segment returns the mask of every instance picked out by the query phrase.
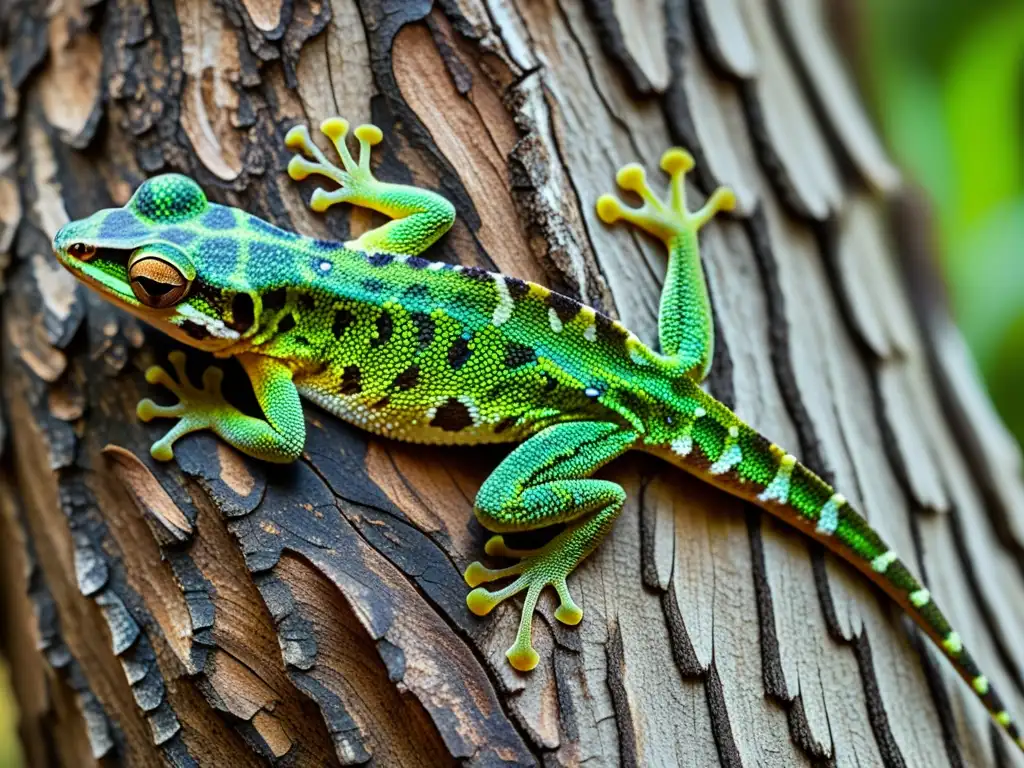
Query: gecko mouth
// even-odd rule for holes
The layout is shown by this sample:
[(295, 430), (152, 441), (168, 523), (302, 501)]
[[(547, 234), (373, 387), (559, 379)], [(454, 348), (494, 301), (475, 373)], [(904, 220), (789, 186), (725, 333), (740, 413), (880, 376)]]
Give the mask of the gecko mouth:
[(138, 303), (131, 289), (128, 271), (128, 263), (133, 249), (106, 248), (99, 248), (88, 262), (79, 260), (62, 260), (67, 267), (79, 275), (90, 286), (105, 294), (114, 294), (118, 299), (134, 305)]

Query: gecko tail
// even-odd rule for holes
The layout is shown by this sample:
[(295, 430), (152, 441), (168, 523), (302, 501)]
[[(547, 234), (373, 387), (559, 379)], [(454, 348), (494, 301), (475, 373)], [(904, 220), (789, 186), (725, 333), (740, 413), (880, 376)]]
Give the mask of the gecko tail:
[(920, 626), (1018, 747), (1024, 751), (1024, 738), (989, 679), (985, 676), (929, 592), (865, 518), (852, 507), (845, 498), (810, 469), (741, 420), (725, 406), (706, 395), (701, 405), (674, 421), (674, 432), (657, 440), (658, 446), (653, 452), (711, 484), (758, 505), (762, 509), (817, 540), (870, 578)]
[(1019, 748), (1024, 752), (1024, 737), (992, 684), (982, 671), (930, 593), (862, 515), (826, 482), (787, 454), (778, 459), (778, 468), (773, 478), (753, 500), (766, 511), (809, 534), (870, 578), (919, 625), (968, 684), (999, 726), (1005, 731)]

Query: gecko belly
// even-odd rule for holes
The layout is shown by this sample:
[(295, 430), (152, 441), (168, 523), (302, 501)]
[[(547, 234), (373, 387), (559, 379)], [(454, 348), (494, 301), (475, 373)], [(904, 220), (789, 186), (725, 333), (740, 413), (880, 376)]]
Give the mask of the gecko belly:
[(515, 442), (537, 430), (537, 426), (531, 420), (483, 414), (468, 396), (436, 398), (437, 402), (427, 407), (392, 402), (386, 397), (369, 399), (361, 394), (355, 395), (330, 394), (317, 388), (299, 385), (298, 390), (303, 397), (343, 420), (371, 433), (408, 442), (442, 445), (466, 445), (473, 444)]

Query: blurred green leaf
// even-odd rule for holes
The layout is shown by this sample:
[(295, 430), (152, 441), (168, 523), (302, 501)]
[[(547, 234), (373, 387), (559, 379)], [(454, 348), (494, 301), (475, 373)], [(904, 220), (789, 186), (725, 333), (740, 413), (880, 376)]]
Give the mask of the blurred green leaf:
[(895, 157), (913, 178), (928, 188), (938, 214), (944, 262), (957, 319), (979, 363), (998, 409), (1024, 444), (1024, 399), (1020, 394), (1024, 386), (1024, 160), (1024, 1), (1015, 0), (871, 0), (866, 4), (869, 44), (867, 80), (877, 115)]

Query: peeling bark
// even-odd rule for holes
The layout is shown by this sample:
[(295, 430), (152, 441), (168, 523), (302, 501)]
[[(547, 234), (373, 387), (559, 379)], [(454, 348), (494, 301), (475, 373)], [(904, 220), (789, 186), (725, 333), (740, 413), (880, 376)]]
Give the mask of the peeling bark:
[(1024, 509), (1020, 454), (990, 410), (936, 285), (930, 250), (907, 224), (922, 217), (869, 124), (830, 32), (822, 0), (670, 0), (666, 3), (352, 0), (66, 0), (56, 3), (0, 2), (0, 358), (3, 370), (0, 406), (0, 647), (11, 662), (29, 764), (526, 765), (1007, 765), (1014, 759), (974, 698), (889, 604), (835, 558), (748, 506), (650, 459), (628, 456), (607, 471), (630, 495), (613, 535), (572, 577), (586, 620), (576, 629), (558, 625), (546, 595), (534, 633), (542, 664), (530, 675), (515, 674), (503, 657), (519, 615), (513, 604), (482, 620), (467, 612), (461, 572), (487, 538), (472, 516), (472, 498), (503, 451), (419, 450), (366, 435), (309, 406), (305, 455), (294, 467), (262, 466), (205, 434), (186, 439), (172, 465), (156, 465), (147, 448), (164, 426), (138, 423), (134, 404), (150, 390), (141, 372), (172, 344), (83, 290), (49, 257), (48, 239), (68, 220), (123, 201), (148, 174), (175, 170), (195, 177), (215, 201), (244, 207), (287, 228), (343, 240), (375, 224), (365, 210), (310, 214), (307, 189), (286, 179), (286, 129), (336, 114), (381, 125), (387, 138), (375, 159), (379, 176), (439, 190), (455, 203), (459, 221), (431, 255), (541, 281), (616, 315), (652, 341), (664, 258), (654, 243), (600, 225), (592, 206), (625, 161), (640, 160), (652, 170), (664, 146), (685, 143), (698, 158), (693, 195), (726, 181), (737, 188), (741, 210), (703, 236), (720, 342), (708, 387), (752, 423), (841, 487), (921, 573), (1014, 711), (1023, 712)]

